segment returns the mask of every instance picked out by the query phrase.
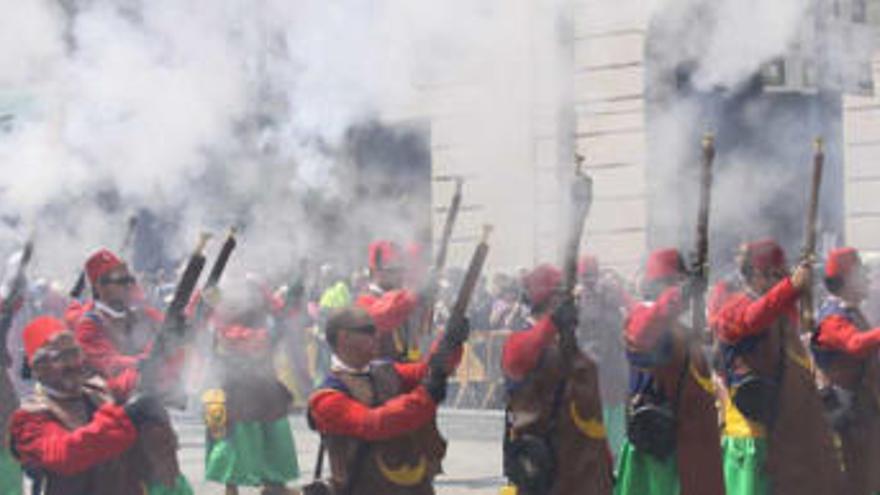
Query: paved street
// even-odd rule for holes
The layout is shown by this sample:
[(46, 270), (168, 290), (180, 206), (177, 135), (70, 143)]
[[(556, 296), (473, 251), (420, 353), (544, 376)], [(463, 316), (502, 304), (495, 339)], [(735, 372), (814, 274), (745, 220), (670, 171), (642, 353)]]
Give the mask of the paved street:
[[(448, 452), (444, 468), (447, 473), (438, 478), (436, 485), (438, 495), (482, 495), (497, 494), (502, 483), (501, 472), (501, 439), (503, 424), (503, 414), (499, 411), (443, 410), (440, 416), (440, 429), (449, 442)], [(204, 429), (199, 421), (190, 417), (181, 417), (176, 420), (181, 442), (181, 462), (185, 472), (193, 484), (198, 495), (223, 494), (221, 485), (204, 482)], [(310, 481), (318, 445), (318, 436), (307, 427), (304, 416), (299, 415), (290, 417), (296, 440), (300, 466), (306, 481)], [(242, 495), (257, 494), (258, 490), (242, 490)]]

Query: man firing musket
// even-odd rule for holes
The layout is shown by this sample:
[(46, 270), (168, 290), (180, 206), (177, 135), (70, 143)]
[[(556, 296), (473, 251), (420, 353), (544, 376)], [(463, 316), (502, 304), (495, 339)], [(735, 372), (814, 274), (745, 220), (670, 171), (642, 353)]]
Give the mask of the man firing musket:
[[(623, 330), (630, 370), (630, 386), (627, 410), (627, 438), (621, 451), (616, 492), (621, 495), (644, 495), (678, 493), (685, 495), (721, 495), (725, 493), (715, 397), (710, 368), (703, 350), (705, 320), (703, 298), (707, 268), (709, 203), (714, 142), (708, 134), (704, 139), (700, 182), (696, 266), (689, 271), (680, 252), (673, 248), (656, 249), (648, 256), (640, 285), (643, 301), (632, 306), (626, 318)], [(691, 303), (693, 329), (688, 329), (679, 320)]]
[(578, 349), (576, 334), (578, 315), (573, 292), (576, 283), (578, 255), (584, 224), (592, 199), (592, 180), (578, 170), (572, 188), (570, 223), (564, 258), (564, 272), (549, 264), (540, 265), (525, 277), (524, 284), (535, 323), (531, 328), (512, 334), (504, 344), (501, 366), (510, 386), (506, 425), (504, 453), (505, 474), (513, 485), (505, 488), (505, 492), (523, 495), (563, 495), (577, 493), (610, 494), (612, 489), (612, 473), (611, 458), (602, 417), (596, 363)]
[[(463, 285), (445, 331), (426, 362), (408, 363), (378, 361), (378, 329), (369, 313), (362, 308), (352, 307), (336, 311), (328, 319), (326, 331), (327, 340), (334, 353), (332, 366), (325, 383), (311, 396), (308, 416), (323, 437), (316, 468), (316, 481), (304, 488), (305, 494), (368, 495), (433, 495), (433, 478), (440, 472), (447, 444), (436, 429), (436, 409), (445, 397), (448, 377), (461, 359), (461, 348), (469, 333), (469, 325), (465, 316), (468, 303), (488, 252), (487, 231), (474, 253)], [(324, 449), (330, 458), (331, 477), (329, 481), (320, 480)]]

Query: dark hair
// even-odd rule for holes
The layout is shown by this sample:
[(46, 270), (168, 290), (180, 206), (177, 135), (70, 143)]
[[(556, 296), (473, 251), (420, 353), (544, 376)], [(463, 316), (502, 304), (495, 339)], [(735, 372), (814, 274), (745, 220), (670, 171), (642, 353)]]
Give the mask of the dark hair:
[(825, 285), (829, 292), (834, 295), (839, 295), (839, 293), (843, 288), (845, 284), (845, 278), (842, 276), (833, 276), (829, 277), (825, 277), (824, 280)]

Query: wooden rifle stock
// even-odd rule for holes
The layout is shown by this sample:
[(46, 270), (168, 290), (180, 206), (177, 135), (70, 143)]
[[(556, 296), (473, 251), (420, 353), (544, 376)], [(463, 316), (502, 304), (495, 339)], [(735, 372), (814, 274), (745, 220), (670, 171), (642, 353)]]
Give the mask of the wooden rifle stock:
[(705, 296), (708, 283), (709, 218), (711, 203), (712, 169), (716, 151), (713, 135), (708, 133), (702, 139), (702, 158), (700, 178), (700, 188), (696, 237), (696, 249), (694, 263), (691, 274), (691, 294), (692, 330), (699, 339), (708, 336), (706, 320), (706, 307)]
[(449, 321), (454, 323), (448, 327), (439, 351), (433, 359), (438, 363), (445, 363), (449, 353), (453, 351), (455, 346), (464, 340), (463, 336), (452, 333), (462, 326), (455, 324), (461, 322), (466, 318), (469, 305), (474, 291), (479, 281), (489, 250), (488, 240), (492, 230), (491, 225), (484, 225), (482, 236), (473, 253), (466, 273), (449, 316)]
[[(822, 138), (815, 138), (814, 145), (813, 161), (810, 192), (805, 230), (805, 239), (803, 251), (803, 262), (812, 263), (815, 258), (819, 199), (825, 155), (823, 142)], [(814, 297), (812, 283), (801, 293), (801, 327), (803, 332), (811, 332), (815, 330)]]
[(15, 273), (11, 282), (10, 292), (2, 302), (2, 310), (0, 310), (0, 372), (5, 372), (4, 369), (8, 366), (9, 355), (6, 346), (8, 332), (11, 328), (15, 314), (15, 302), (21, 295), (23, 288), (23, 277), (32, 257), (33, 249), (33, 243), (32, 239), (28, 239), (23, 248), (21, 257), (18, 262)]
[(143, 390), (155, 391), (158, 384), (158, 374), (164, 360), (168, 355), (174, 342), (180, 342), (185, 336), (185, 309), (191, 298), (206, 262), (204, 251), (205, 246), (210, 237), (208, 233), (202, 233), (194, 251), (190, 256), (183, 273), (177, 284), (173, 298), (165, 312), (165, 317), (159, 332), (155, 337), (150, 353), (140, 364), (140, 372), (141, 376), (138, 389)]

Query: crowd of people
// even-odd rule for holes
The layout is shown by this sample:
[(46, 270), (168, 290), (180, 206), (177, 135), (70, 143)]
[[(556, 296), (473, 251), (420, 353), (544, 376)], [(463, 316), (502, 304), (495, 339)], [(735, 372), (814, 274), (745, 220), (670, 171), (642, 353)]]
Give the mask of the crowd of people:
[[(175, 287), (171, 275), (135, 274), (119, 255), (101, 248), (83, 262), (89, 296), (73, 299), (53, 283), (8, 276), (0, 293), (3, 310), (17, 315), (10, 337), (12, 354), (24, 361), (0, 376), (0, 427), (9, 433), (0, 453), (0, 493), (21, 493), (23, 472), (43, 494), (188, 494), (193, 490), (180, 468), (169, 406), (199, 412), (206, 428), (205, 476), (235, 495), (241, 486), (259, 486), (263, 493), (431, 494), (447, 447), (435, 423), (440, 403), (505, 409), (504, 473), (510, 483), (503, 492), (526, 494), (712, 495), (869, 494), (880, 492), (880, 475), (873, 467), (880, 459), (880, 329), (872, 329), (861, 307), (872, 299), (868, 268), (854, 248), (830, 250), (818, 275), (807, 261), (790, 268), (782, 248), (771, 238), (743, 244), (735, 272), (715, 281), (708, 292), (707, 329), (692, 328), (685, 316), (703, 286), (693, 277), (680, 251), (669, 248), (649, 252), (638, 280), (630, 282), (588, 254), (579, 259), (575, 291), (563, 292), (563, 271), (550, 264), (481, 278), (465, 315), (453, 310), (465, 270), (432, 274), (392, 241), (374, 241), (365, 256), (367, 268), (346, 276), (334, 265), (301, 266), (283, 281), (251, 274), (196, 292), (174, 327), (165, 312)], [(310, 481), (303, 473), (287, 415), (304, 411), (327, 456), (329, 473)], [(802, 328), (798, 313), (802, 293), (823, 286), (815, 328)]]

